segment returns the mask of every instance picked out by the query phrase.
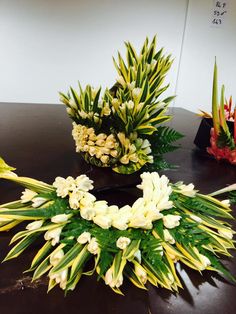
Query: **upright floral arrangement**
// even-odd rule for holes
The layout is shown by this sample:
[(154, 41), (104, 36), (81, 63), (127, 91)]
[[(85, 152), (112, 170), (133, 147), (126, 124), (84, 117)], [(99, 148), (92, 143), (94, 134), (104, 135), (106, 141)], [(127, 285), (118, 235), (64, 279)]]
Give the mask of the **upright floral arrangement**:
[[(232, 98), (231, 96), (228, 103), (225, 99), (225, 88), (223, 84), (221, 88), (221, 92), (220, 101), (218, 99), (217, 65), (215, 61), (213, 81), (212, 100), (212, 115), (203, 112), (203, 116), (208, 118), (212, 118), (213, 122), (213, 126), (210, 132), (210, 147), (207, 148), (207, 152), (218, 160), (226, 160), (232, 164), (236, 165), (236, 108), (232, 109)], [(229, 124), (233, 126), (230, 130)]]
[[(19, 200), (0, 205), (0, 231), (6, 231), (24, 222), (28, 222), (25, 229), (15, 234), (10, 242), (13, 246), (4, 261), (19, 257), (36, 239), (41, 241), (41, 247), (33, 259), (29, 271), (33, 271), (33, 281), (47, 273), (49, 279), (48, 290), (58, 285), (66, 292), (74, 289), (83, 274), (90, 275), (95, 274), (117, 293), (122, 294), (120, 289), (125, 276), (138, 288), (146, 289), (146, 282), (171, 290), (178, 291), (182, 286), (175, 267), (176, 262), (180, 262), (193, 269), (201, 272), (205, 269), (218, 272), (235, 282), (234, 278), (220, 261), (220, 255), (230, 256), (229, 249), (234, 249), (233, 232), (230, 224), (222, 219), (232, 219), (229, 200), (220, 201), (209, 195), (204, 195), (195, 190), (193, 184), (184, 185), (182, 181), (172, 185), (166, 176), (160, 176), (155, 172), (146, 172), (141, 175), (142, 182), (138, 187), (144, 194), (132, 204), (121, 207), (110, 205), (104, 200), (97, 200), (92, 191), (94, 183), (85, 175), (81, 175), (76, 178), (69, 177), (65, 178), (57, 177), (52, 185), (28, 178), (18, 176), (13, 172), (13, 168), (0, 159), (0, 178), (6, 179), (22, 185), (26, 188)], [(236, 185), (232, 186), (215, 193), (216, 195), (231, 190), (236, 190)], [(88, 270), (87, 262), (94, 259), (94, 266)], [(236, 199), (232, 193), (234, 202)]]
[(101, 97), (101, 88), (95, 89), (88, 84), (84, 90), (79, 83), (79, 92), (71, 87), (68, 94), (60, 93), (60, 99), (67, 107), (67, 111), (73, 122), (73, 129), (72, 134), (75, 141), (76, 151), (80, 153), (88, 163), (101, 167), (110, 167), (118, 173), (130, 174), (138, 170), (147, 164), (153, 164), (155, 169), (165, 168), (167, 164), (163, 159), (162, 154), (172, 151), (177, 147), (171, 144), (182, 136), (179, 133), (165, 126), (160, 126), (163, 122), (167, 122), (172, 116), (166, 115), (167, 108), (173, 97), (169, 97), (160, 101), (159, 97), (169, 86), (163, 86), (165, 77), (172, 63), (171, 56), (163, 56), (163, 48), (156, 52), (156, 36), (151, 43), (146, 39), (138, 55), (130, 42), (126, 43), (126, 62), (118, 52), (118, 60), (113, 62), (118, 73), (118, 77), (114, 86), (110, 89), (106, 88)]

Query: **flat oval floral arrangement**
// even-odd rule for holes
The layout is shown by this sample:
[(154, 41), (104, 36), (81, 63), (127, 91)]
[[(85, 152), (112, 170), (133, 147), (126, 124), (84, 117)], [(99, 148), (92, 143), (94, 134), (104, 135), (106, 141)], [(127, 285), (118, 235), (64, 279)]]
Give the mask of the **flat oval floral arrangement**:
[[(225, 275), (229, 280), (236, 282), (234, 278), (220, 261), (220, 256), (231, 256), (229, 250), (234, 248), (233, 231), (230, 224), (222, 219), (232, 219), (229, 199), (222, 202), (211, 196), (231, 191), (230, 197), (232, 202), (236, 202), (235, 184), (210, 195), (204, 195), (195, 190), (193, 184), (186, 185), (182, 182), (172, 184), (165, 175), (159, 176), (157, 172), (145, 172), (141, 174), (141, 183), (138, 187), (144, 194), (131, 205), (126, 205), (120, 208), (115, 205), (110, 205), (104, 200), (97, 200), (93, 193), (93, 182), (85, 175), (81, 175), (76, 178), (70, 177), (65, 178), (57, 177), (52, 185), (34, 179), (18, 176), (13, 172), (14, 168), (7, 165), (4, 160), (0, 158), (0, 178), (15, 182), (25, 187), (20, 199), (15, 201), (0, 205), (0, 231), (6, 231), (24, 222), (28, 222), (25, 229), (15, 234), (10, 242), (14, 245), (9, 252), (4, 261), (18, 257), (26, 249), (37, 240), (42, 239), (42, 246), (35, 256), (28, 271), (33, 271), (33, 281), (46, 274), (49, 278), (48, 291), (58, 285), (66, 292), (74, 290), (82, 275), (91, 275), (96, 272), (99, 277), (117, 293), (122, 294), (121, 288), (124, 277), (128, 278), (137, 288), (146, 289), (147, 282), (176, 292), (182, 286), (175, 267), (177, 261), (197, 271), (210, 270)], [(95, 261), (92, 270), (86, 267), (91, 259)]]
[(60, 100), (66, 105), (68, 114), (73, 121), (73, 129), (72, 134), (75, 141), (76, 151), (82, 155), (86, 162), (99, 167), (110, 167), (117, 173), (129, 174), (137, 171), (145, 165), (152, 165), (152, 169), (163, 169), (169, 166), (162, 155), (177, 148), (173, 143), (183, 136), (167, 126), (159, 126), (164, 122), (170, 121), (171, 116), (166, 114), (167, 108), (173, 97), (168, 97), (163, 100), (159, 100), (160, 96), (170, 85), (162, 86), (166, 75), (172, 63), (171, 56), (163, 56), (163, 48), (156, 52), (156, 36), (151, 43), (146, 39), (138, 55), (130, 42), (126, 43), (126, 62), (118, 52), (118, 62), (113, 59), (118, 75), (115, 85), (110, 89), (106, 88), (101, 96), (101, 88), (95, 89), (88, 84), (84, 90), (79, 83), (79, 92), (71, 87), (67, 94), (60, 93)]

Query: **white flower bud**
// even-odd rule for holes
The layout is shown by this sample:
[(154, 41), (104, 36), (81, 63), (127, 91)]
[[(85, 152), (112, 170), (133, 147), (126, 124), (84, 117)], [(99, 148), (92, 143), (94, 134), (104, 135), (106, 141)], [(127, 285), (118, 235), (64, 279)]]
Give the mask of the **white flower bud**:
[(70, 215), (62, 214), (58, 214), (51, 218), (51, 222), (55, 223), (59, 223), (66, 222), (68, 220), (69, 216)]
[(51, 244), (54, 246), (58, 243), (59, 243), (60, 236), (62, 229), (62, 227), (60, 227), (50, 230), (48, 230), (44, 235), (44, 239), (47, 241), (52, 240)]
[(129, 238), (125, 237), (119, 237), (117, 241), (116, 242), (116, 246), (121, 249), (123, 250), (126, 249), (129, 244), (130, 244), (131, 240)]
[(179, 186), (178, 187), (183, 195), (185, 195), (189, 197), (193, 197), (195, 196), (197, 191), (195, 190), (194, 189), (194, 185), (191, 183), (187, 185), (183, 184), (182, 184)]
[(87, 249), (90, 253), (95, 255), (98, 254), (99, 250), (99, 246), (97, 242), (96, 238), (92, 238), (90, 242), (87, 247)]
[(96, 215), (93, 219), (94, 223), (101, 227), (103, 229), (109, 229), (111, 225), (111, 218), (107, 215)]
[(179, 226), (180, 222), (179, 221), (181, 218), (181, 216), (177, 215), (173, 215), (169, 214), (165, 216), (163, 216), (163, 223), (166, 228), (171, 229), (176, 227)]
[(56, 266), (64, 256), (64, 253), (62, 249), (58, 249), (60, 250), (56, 250), (56, 252), (53, 252), (50, 256), (50, 263), (52, 266)]
[(84, 243), (90, 242), (91, 238), (91, 234), (88, 232), (84, 232), (77, 238), (77, 242), (81, 244), (86, 244)]
[(147, 280), (147, 274), (145, 270), (140, 264), (136, 263), (135, 262), (135, 267), (134, 269), (135, 273), (140, 280), (143, 284), (146, 284)]
[(107, 164), (109, 161), (109, 156), (108, 155), (104, 155), (102, 156), (101, 156), (100, 160), (101, 160), (103, 164)]
[(219, 229), (218, 232), (221, 236), (225, 238), (230, 240), (233, 239), (233, 232), (231, 230), (227, 229), (228, 230), (224, 229)]
[(167, 229), (164, 229), (163, 234), (164, 232), (164, 237), (165, 241), (169, 242), (170, 244), (174, 244), (175, 243), (175, 239), (173, 237)]
[(41, 228), (44, 222), (43, 220), (38, 220), (33, 222), (32, 222), (27, 225), (26, 228), (26, 229), (32, 231), (30, 230), (35, 230)]
[(42, 197), (35, 197), (34, 199), (33, 197), (32, 203), (32, 207), (36, 208), (41, 206), (42, 205), (46, 202), (48, 201), (48, 200)]
[(25, 189), (22, 194), (21, 199), (21, 203), (26, 203), (30, 201), (37, 195), (38, 195), (37, 193), (29, 189)]

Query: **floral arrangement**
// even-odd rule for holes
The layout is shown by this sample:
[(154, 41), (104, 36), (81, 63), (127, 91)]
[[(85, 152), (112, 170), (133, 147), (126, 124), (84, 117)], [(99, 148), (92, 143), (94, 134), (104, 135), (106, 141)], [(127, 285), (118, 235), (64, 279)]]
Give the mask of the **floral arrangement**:
[[(138, 288), (146, 289), (146, 282), (177, 292), (182, 286), (175, 267), (176, 262), (180, 262), (195, 270), (201, 272), (205, 269), (218, 272), (235, 282), (234, 278), (220, 261), (220, 255), (231, 256), (229, 250), (234, 248), (233, 231), (230, 224), (222, 219), (232, 219), (229, 200), (220, 201), (209, 195), (204, 195), (195, 190), (193, 184), (186, 185), (182, 182), (172, 184), (165, 175), (159, 176), (157, 172), (144, 172), (141, 176), (142, 181), (138, 188), (142, 190), (143, 195), (131, 205), (126, 205), (120, 208), (115, 205), (110, 205), (104, 200), (97, 200), (92, 192), (93, 182), (85, 175), (81, 175), (76, 178), (69, 177), (65, 178), (57, 177), (52, 185), (29, 178), (16, 176), (13, 169), (0, 158), (0, 177), (17, 183), (25, 187), (20, 199), (15, 201), (0, 205), (0, 231), (6, 231), (24, 222), (28, 222), (25, 229), (15, 234), (10, 242), (14, 245), (6, 256), (5, 261), (16, 258), (37, 239), (42, 239), (42, 246), (35, 256), (28, 271), (33, 271), (33, 281), (48, 273), (49, 278), (48, 291), (58, 285), (66, 292), (75, 289), (82, 275), (92, 275), (95, 271), (101, 279), (117, 293), (122, 294), (120, 289), (125, 276)], [(215, 195), (231, 190), (232, 200), (236, 200), (235, 190), (236, 184), (225, 189), (215, 192)], [(94, 259), (94, 265), (92, 269), (88, 269), (87, 262)]]
[(71, 87), (68, 94), (60, 93), (60, 101), (66, 105), (68, 114), (73, 121), (73, 129), (72, 134), (75, 141), (76, 151), (81, 154), (88, 163), (101, 167), (111, 167), (116, 172), (126, 174), (133, 173), (148, 164), (153, 164), (153, 169), (167, 168), (168, 164), (164, 160), (162, 155), (177, 148), (172, 143), (183, 136), (166, 126), (159, 125), (170, 120), (171, 116), (166, 114), (167, 108), (174, 96), (159, 101), (159, 97), (170, 85), (162, 86), (165, 77), (172, 63), (171, 56), (163, 56), (163, 48), (156, 52), (156, 36), (151, 43), (146, 39), (139, 55), (130, 43), (126, 43), (126, 62), (118, 52), (118, 63), (113, 58), (115, 67), (118, 73), (118, 77), (115, 84), (109, 91), (108, 87), (100, 98), (101, 88), (96, 89), (89, 85), (83, 89), (80, 84), (78, 92)]
[[(218, 160), (226, 160), (232, 164), (236, 165), (236, 108), (232, 109), (232, 98), (231, 96), (228, 103), (225, 99), (225, 88), (223, 84), (221, 88), (220, 104), (218, 100), (217, 66), (215, 62), (214, 71), (213, 81), (212, 104), (212, 115), (202, 111), (202, 116), (208, 118), (212, 118), (213, 122), (213, 127), (210, 132), (210, 147), (207, 148), (207, 152)], [(233, 123), (233, 131), (232, 133), (229, 127), (229, 123)]]

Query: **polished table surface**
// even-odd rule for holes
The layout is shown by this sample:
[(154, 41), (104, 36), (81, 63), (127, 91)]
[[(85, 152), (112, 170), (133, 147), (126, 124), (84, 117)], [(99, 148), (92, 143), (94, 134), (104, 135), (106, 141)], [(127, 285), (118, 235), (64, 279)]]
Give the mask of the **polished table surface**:
[[(32, 283), (30, 273), (23, 273), (28, 267), (38, 248), (36, 244), (18, 258), (0, 265), (0, 314), (35, 314), (40, 313), (55, 314), (73, 313), (88, 314), (122, 314), (201, 313), (205, 314), (236, 313), (236, 286), (229, 283), (215, 273), (205, 271), (202, 275), (185, 267), (177, 266), (184, 288), (177, 295), (161, 288), (156, 288), (150, 285), (148, 291), (140, 290), (125, 280), (123, 287), (124, 296), (117, 295), (102, 282), (96, 280), (96, 276), (92, 277), (83, 277), (75, 290), (64, 297), (63, 292), (57, 287), (47, 295), (47, 277)], [(69, 175), (76, 176), (81, 173), (86, 173), (95, 181), (95, 188), (100, 189), (100, 196), (112, 203), (117, 203), (121, 204), (130, 203), (137, 197), (135, 189), (125, 188), (125, 186), (138, 182), (139, 178), (137, 174), (130, 176), (119, 175), (114, 173), (109, 169), (102, 169), (91, 167), (81, 160), (75, 150), (71, 132), (72, 128), (70, 120), (67, 116), (64, 106), (58, 105), (32, 104), (18, 104), (0, 103), (0, 154), (7, 163), (17, 168), (17, 174), (31, 177), (51, 183), (57, 175), (65, 177)], [(193, 141), (200, 122), (199, 118), (189, 111), (178, 108), (170, 109), (170, 113), (174, 113), (174, 117), (169, 124), (186, 136), (179, 141), (181, 148), (166, 157), (169, 162), (178, 165), (177, 169), (163, 171), (173, 182), (181, 180), (187, 183), (193, 182), (198, 190), (204, 193), (208, 193), (229, 184), (236, 182), (236, 167), (225, 163), (219, 163), (212, 159), (206, 157), (195, 148)], [(0, 180), (0, 204), (18, 198), (22, 189), (11, 183)], [(0, 233), (0, 261), (4, 258), (7, 252), (9, 241), (14, 232)], [(234, 275), (236, 275), (236, 258), (224, 262)], [(236, 257), (235, 250), (231, 254)], [(116, 189), (122, 185), (123, 189)]]

